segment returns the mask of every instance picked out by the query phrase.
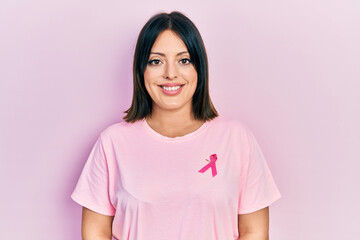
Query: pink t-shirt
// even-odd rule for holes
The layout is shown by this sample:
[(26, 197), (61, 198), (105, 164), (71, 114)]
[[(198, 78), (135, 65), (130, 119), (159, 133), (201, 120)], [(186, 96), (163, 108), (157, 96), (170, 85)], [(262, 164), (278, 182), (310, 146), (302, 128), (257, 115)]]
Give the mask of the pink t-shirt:
[(111, 125), (101, 132), (87, 160), (71, 198), (79, 204), (104, 215), (114, 216), (112, 232), (115, 239), (126, 240), (221, 240), (238, 239), (238, 214), (250, 213), (268, 206), (281, 197), (263, 154), (251, 130), (239, 121), (220, 116), (213, 120), (206, 122), (194, 132), (178, 137), (172, 138), (161, 135), (151, 128), (144, 119), (133, 123), (122, 122)]

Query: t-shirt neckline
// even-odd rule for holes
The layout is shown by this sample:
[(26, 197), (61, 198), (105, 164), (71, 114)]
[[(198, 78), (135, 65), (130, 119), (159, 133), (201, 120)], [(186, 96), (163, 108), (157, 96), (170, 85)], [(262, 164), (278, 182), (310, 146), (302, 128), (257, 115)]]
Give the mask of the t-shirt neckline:
[(194, 138), (204, 131), (208, 126), (210, 122), (211, 121), (205, 121), (199, 128), (194, 131), (189, 133), (182, 136), (172, 137), (165, 136), (157, 132), (153, 129), (150, 127), (145, 118), (144, 117), (141, 121), (141, 124), (150, 135), (155, 138), (162, 141), (173, 142), (181, 142), (193, 139)]

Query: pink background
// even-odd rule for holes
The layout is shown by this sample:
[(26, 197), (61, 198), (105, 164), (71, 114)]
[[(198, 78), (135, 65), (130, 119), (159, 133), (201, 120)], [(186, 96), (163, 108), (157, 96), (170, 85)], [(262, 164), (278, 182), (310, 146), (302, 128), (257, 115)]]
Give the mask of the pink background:
[(220, 114), (241, 119), (255, 132), (283, 197), (270, 207), (270, 231), (272, 240), (301, 240), (358, 239), (360, 233), (359, 222), (360, 113), (360, 2), (356, 0), (288, 0), (216, 1), (136, 1), (51, 1), (45, 0), (27, 1), (9, 0), (0, 2), (0, 97), (1, 123), (0, 154), (1, 158), (0, 239), (69, 240), (80, 239), (81, 207), (71, 200), (70, 196), (96, 137), (105, 127), (122, 120), (123, 112), (130, 106), (132, 93), (132, 58), (137, 36), (144, 23), (154, 14), (160, 11), (180, 10), (189, 16), (198, 27), (205, 41), (210, 63), (210, 90), (213, 101)]

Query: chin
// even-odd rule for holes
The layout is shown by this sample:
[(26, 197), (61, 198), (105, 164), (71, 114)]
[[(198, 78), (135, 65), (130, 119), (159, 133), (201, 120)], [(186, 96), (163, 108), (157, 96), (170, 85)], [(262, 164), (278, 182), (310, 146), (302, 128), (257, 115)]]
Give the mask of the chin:
[(175, 104), (171, 105), (167, 104), (160, 104), (162, 105), (157, 105), (158, 108), (167, 110), (171, 110), (178, 109), (184, 106), (184, 104)]

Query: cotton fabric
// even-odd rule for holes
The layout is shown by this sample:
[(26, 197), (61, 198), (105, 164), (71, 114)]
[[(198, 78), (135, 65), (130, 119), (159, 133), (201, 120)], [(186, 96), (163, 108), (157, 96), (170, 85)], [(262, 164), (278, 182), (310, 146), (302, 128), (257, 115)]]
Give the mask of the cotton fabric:
[[(221, 240), (238, 239), (238, 214), (250, 213), (268, 206), (279, 199), (281, 195), (258, 143), (252, 131), (240, 121), (221, 116), (206, 122), (195, 131), (183, 136), (172, 138), (161, 135), (150, 127), (145, 119), (132, 123), (121, 122), (111, 125), (101, 132), (92, 149), (71, 197), (77, 203), (103, 215), (114, 216), (112, 231), (114, 239), (125, 240)], [(210, 162), (210, 156), (216, 154), (216, 173), (214, 177), (210, 166), (204, 173), (198, 171)]]

